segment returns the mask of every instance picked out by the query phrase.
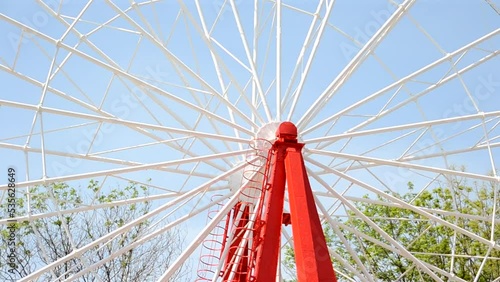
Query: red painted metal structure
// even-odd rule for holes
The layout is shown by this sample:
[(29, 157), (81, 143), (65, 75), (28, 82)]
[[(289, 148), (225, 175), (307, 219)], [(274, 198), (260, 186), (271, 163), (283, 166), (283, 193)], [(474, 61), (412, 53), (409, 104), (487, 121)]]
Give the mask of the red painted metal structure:
[[(248, 206), (238, 204), (228, 216), (229, 221), (233, 222), (233, 230), (227, 230), (227, 238), (232, 231), (233, 237), (220, 275), (223, 281), (235, 281), (242, 282), (250, 281), (267, 282), (276, 281), (279, 260), (281, 232), (282, 225), (291, 223), (293, 235), (297, 274), (298, 282), (309, 282), (324, 281), (333, 282), (337, 281), (330, 258), (305, 167), (302, 152), (303, 144), (297, 142), (297, 129), (292, 122), (282, 122), (276, 133), (276, 139), (269, 152), (259, 203), (255, 207), (254, 223), (251, 228), (245, 228), (252, 219)], [(290, 213), (284, 213), (285, 184), (288, 184), (288, 190)], [(249, 237), (253, 240), (242, 241)]]

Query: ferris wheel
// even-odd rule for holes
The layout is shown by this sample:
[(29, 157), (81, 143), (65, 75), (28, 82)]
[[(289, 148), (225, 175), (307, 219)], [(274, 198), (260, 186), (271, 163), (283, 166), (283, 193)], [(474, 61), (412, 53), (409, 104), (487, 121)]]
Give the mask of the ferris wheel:
[[(327, 0), (307, 1), (292, 0), (138, 1), (107, 1), (41, 0), (29, 2), (3, 2), (0, 7), (0, 30), (3, 35), (0, 51), (0, 168), (5, 171), (0, 182), (1, 226), (5, 231), (11, 222), (33, 222), (46, 218), (64, 219), (69, 214), (94, 212), (116, 206), (132, 208), (141, 203), (148, 203), (152, 209), (83, 244), (72, 237), (67, 228), (60, 232), (72, 248), (63, 255), (37, 263), (20, 281), (80, 281), (84, 275), (103, 281), (100, 268), (135, 248), (147, 246), (152, 239), (175, 230), (181, 230), (186, 243), (155, 280), (174, 281), (178, 271), (187, 265), (193, 266), (185, 281), (237, 281), (237, 263), (229, 262), (232, 251), (227, 247), (253, 243), (259, 214), (273, 163), (269, 154), (276, 141), (276, 134), (283, 122), (295, 124), (318, 219), (336, 243), (329, 243), (328, 250), (338, 281), (385, 281), (368, 245), (398, 258), (405, 267), (397, 281), (468, 281), (457, 274), (458, 260), (467, 258), (471, 281), (479, 281), (500, 252), (498, 199), (500, 150), (500, 6), (493, 1), (388, 0), (356, 2)], [(95, 180), (102, 194), (110, 187), (138, 183), (148, 193), (140, 197), (97, 202), (95, 197), (84, 197), (65, 210), (50, 190), (32, 190), (59, 182), (78, 187)], [(492, 186), (491, 206), (482, 213), (464, 211), (455, 197), (469, 196), (471, 201), (481, 197), (461, 188)], [(154, 217), (153, 223), (143, 233), (99, 260), (87, 260), (123, 235)], [(417, 197), (444, 187), (452, 191), (451, 207), (421, 205)], [(404, 225), (422, 223), (425, 228), (412, 240), (387, 231), (383, 221)], [(438, 242), (451, 242), (444, 249), (415, 249), (415, 241), (438, 229), (443, 232)], [(279, 235), (279, 260), (284, 261), (287, 246), (294, 246), (293, 226), (282, 226)], [(31, 214), (29, 205), (40, 191), (47, 195), (47, 208), (43, 213)], [(7, 212), (9, 200), (15, 197), (25, 203), (23, 214)], [(386, 217), (367, 213), (368, 206), (402, 211)], [(53, 270), (71, 260), (79, 266), (58, 277)], [(463, 238), (482, 252), (472, 254), (461, 249), (457, 240)], [(478, 234), (470, 219), (489, 227), (488, 235)], [(276, 281), (294, 277), (278, 265)], [(283, 211), (286, 216), (292, 208), (289, 195), (284, 197)], [(236, 251), (233, 260), (241, 262), (244, 251)], [(428, 257), (441, 258), (442, 265)], [(238, 231), (243, 238), (235, 244)], [(8, 263), (0, 266), (7, 272)]]

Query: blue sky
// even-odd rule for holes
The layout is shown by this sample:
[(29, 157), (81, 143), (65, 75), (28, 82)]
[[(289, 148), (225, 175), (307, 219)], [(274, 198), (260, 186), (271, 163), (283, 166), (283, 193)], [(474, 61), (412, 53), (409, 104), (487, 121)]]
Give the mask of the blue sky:
[[(343, 114), (339, 118), (301, 136), (302, 140), (449, 118), (498, 111), (500, 103), (500, 82), (498, 54), (500, 43), (498, 13), (485, 1), (452, 1), (436, 0), (418, 1), (382, 38), (377, 46), (331, 94), (331, 98), (314, 103), (370, 39), (385, 23), (397, 7), (384, 1), (336, 1), (320, 39), (318, 35), (327, 6), (319, 8), (320, 16), (302, 61), (297, 60), (317, 6), (317, 1), (282, 1), (281, 94), (283, 98), (280, 118), (276, 116), (276, 23), (273, 2), (259, 2), (258, 28), (254, 30), (253, 2), (234, 1), (251, 57), (256, 49), (254, 66), (259, 80), (252, 80), (252, 69), (231, 7), (223, 1), (201, 1), (203, 15), (212, 40), (207, 43), (194, 2), (188, 1), (184, 13), (174, 1), (140, 5), (132, 9), (128, 1), (115, 1), (114, 6), (95, 0), (60, 42), (60, 49), (52, 42), (61, 39), (68, 27), (60, 21), (65, 20), (70, 25), (87, 3), (71, 0), (60, 4), (46, 3), (57, 15), (30, 1), (2, 2), (0, 6), (0, 80), (2, 87), (0, 94), (0, 168), (15, 166), (18, 170), (19, 182), (25, 181), (27, 171), (32, 181), (42, 177), (42, 125), (44, 133), (46, 174), (50, 178), (121, 168), (128, 165), (180, 160), (190, 155), (199, 156), (235, 151), (249, 146), (244, 142), (221, 141), (216, 138), (199, 139), (196, 132), (234, 137), (249, 140), (258, 127), (272, 121), (287, 120), (294, 95), (313, 49), (315, 54), (291, 120), (298, 123), (313, 106), (314, 112), (309, 122), (301, 125), (304, 130), (338, 113), (375, 93), (379, 96)], [(483, 125), (480, 119), (438, 124), (430, 128), (415, 128), (340, 139), (328, 145), (319, 144), (324, 150), (391, 160), (402, 158), (408, 162), (430, 167), (445, 168), (452, 164), (467, 166), (468, 171), (483, 175), (492, 169), (491, 160), (498, 166), (500, 152), (497, 146), (446, 156), (425, 157), (442, 152), (445, 156), (454, 150), (473, 148), (480, 142), (499, 143), (498, 115), (491, 115)], [(384, 190), (390, 187), (404, 191), (407, 178), (423, 186), (434, 176), (434, 172), (419, 174), (404, 172), (394, 167), (379, 166), (372, 170), (347, 168), (360, 163), (336, 159), (333, 166)], [(146, 170), (120, 175), (130, 180), (143, 181), (151, 177), (153, 184), (166, 189), (186, 191), (206, 182), (207, 178), (157, 170)], [(242, 161), (241, 157), (212, 158), (211, 163), (187, 164), (175, 168), (214, 176)], [(406, 83), (384, 91), (380, 90), (482, 37), (496, 31), (496, 35), (415, 76)], [(36, 107), (40, 105), (56, 112), (43, 111), (43, 122), (38, 118), (32, 127)], [(24, 33), (10, 18), (37, 31), (39, 35)], [(96, 161), (73, 157), (87, 154), (114, 160)], [(126, 127), (126, 122), (144, 123), (145, 129)], [(267, 118), (261, 97), (265, 97), (272, 118)], [(350, 184), (343, 179), (334, 189), (341, 191)], [(311, 156), (327, 164), (333, 159), (326, 156)], [(194, 134), (171, 132), (168, 128), (188, 130)], [(323, 178), (333, 184), (337, 178), (327, 173)], [(409, 161), (409, 155), (425, 156), (419, 161)], [(113, 124), (105, 120), (111, 117), (126, 121)], [(42, 102), (43, 85), (47, 80), (49, 87)], [(218, 68), (214, 63), (209, 45), (217, 56)], [(352, 190), (354, 195), (367, 192), (358, 187)], [(51, 78), (57, 67), (50, 68), (51, 64), (64, 66)], [(108, 24), (108, 20), (119, 14), (117, 10), (126, 12)], [(318, 144), (310, 142), (305, 148), (314, 148)], [(444, 85), (439, 81), (453, 75)], [(370, 172), (375, 172), (381, 177), (378, 181)], [(152, 193), (162, 193), (162, 189), (152, 189)], [(84, 183), (88, 179), (82, 178), (75, 183)], [(399, 140), (382, 145), (395, 137)], [(297, 77), (291, 77), (297, 66)], [(110, 183), (122, 182), (114, 178)], [(498, 1), (490, 1), (498, 7)]]

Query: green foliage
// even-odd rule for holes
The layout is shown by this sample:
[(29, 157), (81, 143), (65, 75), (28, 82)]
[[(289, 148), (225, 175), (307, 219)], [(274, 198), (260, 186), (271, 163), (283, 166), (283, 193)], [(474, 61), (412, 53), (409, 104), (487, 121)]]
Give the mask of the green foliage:
[[(475, 279), (485, 256), (488, 252), (489, 246), (442, 224), (432, 221), (428, 217), (388, 202), (384, 197), (378, 196), (376, 204), (367, 200), (361, 200), (355, 203), (357, 208), (387, 234), (415, 256), (418, 260), (448, 272), (452, 269), (455, 276), (468, 281)], [(329, 245), (344, 261), (334, 260), (335, 269), (353, 277), (353, 273), (346, 265), (357, 267), (354, 257), (349, 252), (347, 247), (351, 248), (376, 281), (435, 281), (411, 260), (391, 248), (391, 243), (367, 222), (356, 215), (353, 211), (349, 211), (346, 220), (339, 220), (339, 230), (350, 245), (346, 246), (329, 226), (325, 225), (325, 233)], [(492, 235), (492, 217), (493, 207), (499, 207), (499, 201), (493, 203), (496, 184), (488, 183), (468, 183), (456, 182), (449, 188), (438, 187), (430, 191), (414, 192), (413, 184), (408, 182), (408, 192), (401, 195), (395, 193), (391, 195), (419, 207), (442, 219), (488, 240), (492, 237), (499, 243), (500, 233), (500, 226), (497, 224)], [(500, 277), (500, 252), (493, 248), (489, 254), (490, 259), (486, 260), (477, 281), (488, 282)], [(284, 264), (293, 272), (294, 266), (293, 249), (289, 247), (285, 252)], [(435, 272), (444, 282), (449, 280), (444, 275)], [(359, 231), (363, 236), (357, 235), (354, 231)], [(348, 281), (339, 276), (339, 281)], [(357, 271), (362, 272), (358, 266)], [(452, 260), (453, 250), (455, 255)]]

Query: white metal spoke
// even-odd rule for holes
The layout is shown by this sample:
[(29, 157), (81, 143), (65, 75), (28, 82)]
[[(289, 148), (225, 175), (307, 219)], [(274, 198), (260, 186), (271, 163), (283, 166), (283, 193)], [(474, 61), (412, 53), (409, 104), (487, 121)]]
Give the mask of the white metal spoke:
[[(106, 163), (116, 164), (123, 165), (131, 166), (144, 165), (141, 163), (120, 159), (116, 159), (99, 156), (88, 155), (69, 153), (58, 151), (46, 150), (43, 154), (49, 155), (80, 159), (84, 160), (95, 161)], [(189, 175), (206, 178), (211, 178), (215, 175), (201, 172), (192, 172), (183, 170), (179, 168), (175, 168), (161, 167), (156, 169), (167, 172), (173, 172), (181, 174)], [(42, 149), (33, 148), (17, 145), (8, 144), (4, 143), (0, 143), (0, 147), (15, 150), (33, 153), (41, 153)]]
[[(499, 224), (500, 81), (497, 74), (500, 52), (498, 10), (493, 1), (459, 2), (450, 5), (411, 0), (373, 0), (360, 5), (348, 1), (240, 0), (194, 1), (141, 0), (137, 1), (79, 1), (37, 0), (23, 6), (5, 3), (0, 10), (0, 29), (5, 39), (0, 50), (0, 166), (15, 171), (0, 181), (0, 207), (5, 207), (0, 224), (7, 233), (15, 220), (18, 224), (15, 235), (18, 274), (9, 274), (9, 265), (0, 264), (0, 279), (22, 281), (136, 280), (140, 279), (164, 281), (217, 281), (240, 278), (240, 264), (254, 257), (247, 248), (257, 243), (255, 233), (264, 221), (266, 209), (260, 210), (264, 196), (250, 200), (244, 188), (259, 194), (263, 179), (273, 179), (267, 157), (280, 123), (287, 120), (295, 123), (320, 222), (328, 236), (328, 251), (339, 282), (390, 280), (477, 281), (500, 281), (496, 267), (500, 261)], [(290, 263), (294, 239), (289, 226), (282, 228), (277, 280), (296, 280), (295, 270), (283, 268)], [(175, 241), (156, 258), (148, 249), (170, 237)], [(293, 212), (286, 192), (283, 212)], [(435, 240), (440, 243), (428, 248), (422, 244)], [(108, 278), (127, 267), (129, 272)], [(111, 221), (104, 217), (118, 213)]]
[(349, 243), (343, 235), (337, 225), (335, 224), (325, 208), (319, 200), (317, 196), (315, 198), (317, 206), (321, 211), (325, 217), (328, 224), (332, 227), (336, 234), (344, 244), (346, 248), (356, 263), (356, 264), (361, 270), (364, 275), (365, 276), (358, 274), (358, 277), (362, 279), (364, 277), (366, 278), (366, 281), (374, 281), (366, 268), (358, 256), (349, 244)]
[[(121, 76), (125, 77), (130, 80), (137, 84), (154, 90), (168, 97), (174, 101), (181, 103), (183, 105), (187, 106), (205, 114), (213, 118), (226, 124), (234, 127), (245, 133), (250, 133), (248, 130), (216, 115), (200, 107), (187, 102), (182, 99), (167, 92), (149, 83), (143, 81), (121, 70), (107, 64), (86, 54), (63, 43), (59, 43), (59, 45), (66, 50), (70, 51), (79, 56), (81, 56), (88, 60), (114, 72), (118, 72)], [(22, 28), (29, 29), (33, 33), (50, 42), (55, 43), (56, 45), (57, 41), (23, 24), (5, 16), (2, 14), (0, 14), (0, 18), (10, 22)]]
[[(221, 221), (223, 217), (227, 215), (231, 208), (237, 203), (242, 190), (246, 188), (250, 180), (247, 180), (241, 184), (241, 185), (230, 200), (224, 205), (217, 214), (203, 230), (184, 251), (179, 257), (172, 265), (162, 276), (159, 280), (162, 281), (168, 280), (182, 264), (185, 257), (190, 255), (197, 247), (200, 241), (207, 236), (212, 229)], [(253, 176), (250, 178), (249, 179), (253, 178)], [(242, 166), (238, 167), (241, 168)]]
[[(50, 178), (52, 182), (61, 182), (79, 179), (85, 179), (112, 174), (117, 174), (130, 172), (139, 171), (146, 169), (156, 169), (160, 167), (168, 166), (172, 166), (182, 164), (214, 159), (221, 158), (229, 156), (238, 156), (243, 155), (247, 153), (252, 151), (248, 149), (243, 151), (238, 151), (213, 155), (198, 157), (172, 161), (168, 161), (159, 163), (145, 164), (128, 167), (109, 170), (103, 171), (99, 171), (87, 173), (76, 175), (57, 177)], [(44, 184), (46, 182), (45, 178), (40, 180), (35, 180), (23, 182), (18, 183), (17, 186), (21, 187), (28, 186)], [(9, 187), (6, 185), (1, 185), (0, 190), (5, 190)]]
[[(438, 65), (451, 59), (456, 55), (468, 50), (472, 48), (476, 45), (493, 37), (500, 33), (500, 29), (498, 29), (457, 50), (444, 56), (440, 59), (401, 79), (369, 96), (353, 105), (342, 110), (341, 112), (337, 113), (315, 125), (308, 128), (303, 131), (303, 134), (305, 134), (328, 122), (337, 118), (341, 115), (345, 114), (357, 107), (377, 97), (385, 92), (394, 88), (399, 87), (404, 84), (408, 81), (419, 75), (428, 71)], [(457, 73), (450, 75), (447, 78), (439, 80), (428, 88), (430, 92), (430, 90), (438, 86), (455, 77)], [(500, 53), (500, 49), (488, 55), (483, 58), (488, 59), (493, 58)], [(479, 59), (476, 64), (470, 65), (461, 71), (465, 71), (484, 61)]]
[(356, 131), (348, 133), (340, 134), (333, 136), (321, 137), (310, 139), (305, 142), (310, 143), (315, 143), (329, 141), (333, 141), (341, 139), (374, 134), (388, 132), (396, 130), (396, 131), (408, 129), (427, 127), (440, 124), (447, 123), (451, 123), (468, 120), (475, 119), (480, 119), (488, 117), (497, 117), (500, 115), (500, 111), (494, 111), (496, 112), (482, 113), (469, 115), (442, 119), (402, 125), (383, 128), (379, 128), (370, 130)]
[(313, 177), (326, 188), (334, 195), (338, 198), (342, 200), (343, 204), (347, 206), (351, 210), (354, 212), (374, 229), (385, 239), (389, 242), (397, 249), (408, 256), (408, 259), (412, 260), (415, 264), (419, 266), (422, 270), (438, 281), (440, 280), (434, 273), (429, 270), (427, 266), (426, 266), (409, 252), (388, 234), (379, 227), (365, 215), (360, 211), (353, 205), (344, 199), (342, 195), (333, 190), (322, 180), (317, 177)]
[[(168, 193), (166, 194), (156, 195), (124, 200), (98, 204), (87, 205), (77, 208), (52, 212), (35, 214), (31, 214), (26, 216), (20, 216), (13, 219), (20, 221), (33, 221), (44, 218), (48, 218), (59, 215), (71, 214), (80, 212), (84, 211), (88, 211), (116, 206), (128, 205), (136, 203), (144, 202), (163, 199), (175, 197), (180, 195), (177, 193)], [(9, 223), (7, 219), (1, 219), (0, 224), (5, 224)]]
[[(442, 155), (442, 149), (437, 153), (428, 153), (424, 151), (431, 149), (438, 145), (457, 138), (479, 127), (483, 126), (483, 123), (476, 125), (462, 131), (443, 139), (435, 141), (435, 143), (429, 144), (427, 146), (416, 149), (414, 148), (415, 144), (422, 141), (421, 139), (430, 127), (425, 128), (400, 156), (393, 159), (395, 160), (400, 161), (415, 161), (434, 158)], [(500, 143), (490, 143), (489, 146), (478, 142), (473, 145), (466, 148), (446, 151), (447, 156), (469, 152), (476, 150), (481, 150), (498, 147)], [(418, 130), (413, 130), (396, 138), (375, 147), (370, 150), (360, 153), (359, 156), (364, 156), (373, 151), (386, 147), (401, 138), (414, 134)], [(336, 164), (335, 167), (337, 168), (349, 161), (345, 160)], [(375, 165), (375, 163), (368, 164), (364, 164), (363, 167), (369, 167)], [(351, 164), (348, 169), (357, 169), (358, 167)], [(332, 166), (333, 161), (328, 166)], [(343, 152), (340, 149), (338, 153)], [(352, 141), (352, 138), (347, 139)], [(316, 150), (313, 149), (311, 152)], [(413, 149), (413, 151), (409, 151)]]
[[(100, 106), (98, 110), (96, 107), (70, 97), (63, 93), (57, 90), (50, 88), (51, 91), (53, 91), (62, 97), (69, 100), (73, 101), (79, 105), (97, 112), (98, 113), (103, 113), (103, 112), (100, 108)], [(24, 79), (25, 79), (33, 83), (42, 87), (43, 87), (44, 91), (46, 91), (48, 84), (49, 83), (42, 84), (42, 83), (30, 80), (29, 78), (20, 74), (16, 73), (16, 75), (18, 75)], [(174, 113), (167, 109), (166, 107), (166, 109), (169, 113), (173, 114)], [(158, 101), (158, 102), (160, 105), (164, 104)], [(106, 113), (105, 113), (106, 115), (110, 116), (112, 116)], [(27, 136), (32, 136), (32, 131), (30, 135)], [(152, 135), (148, 134), (149, 136), (153, 137)], [(183, 119), (179, 119), (177, 120), (181, 120)], [(89, 150), (91, 149), (89, 146)]]
[[(306, 36), (303, 43), (292, 73), (291, 78), (288, 84), (283, 102), (287, 102), (289, 96), (291, 92), (292, 82), (294, 82), (298, 73), (299, 67), (301, 64), (303, 60), (306, 50), (308, 47), (311, 41), (311, 39), (313, 35), (313, 31), (319, 18), (318, 16), (313, 16)], [(320, 10), (323, 5), (324, 0), (321, 0), (318, 4), (315, 13), (315, 15), (319, 14)], [(285, 107), (286, 105), (285, 103), (281, 106)]]
[[(391, 195), (385, 193), (372, 186), (350, 176), (342, 172), (331, 169), (330, 171), (335, 174), (344, 178), (366, 189), (371, 192), (375, 193), (380, 196), (391, 201), (399, 204), (403, 207), (422, 215), (431, 220), (441, 224), (469, 237), (478, 241), (486, 245), (491, 245), (490, 241), (464, 229), (460, 227), (454, 225), (444, 220), (407, 203)], [(319, 167), (323, 167), (325, 169), (329, 169), (319, 163), (308, 158), (308, 161)], [(342, 199), (342, 196), (333, 190), (329, 189), (329, 191), (337, 197)], [(495, 244), (493, 247), (496, 249), (500, 249), (500, 245)], [(363, 217), (359, 212), (357, 215)], [(344, 200), (343, 203), (345, 204), (348, 202)], [(350, 206), (351, 209), (354, 206)]]
[(46, 269), (50, 269), (88, 250), (97, 245), (102, 243), (119, 234), (125, 232), (136, 224), (141, 222), (150, 218), (173, 205), (201, 192), (212, 184), (229, 175), (241, 169), (244, 165), (240, 165), (220, 175), (205, 183), (197, 188), (192, 190), (173, 200), (142, 216), (112, 232), (85, 246), (77, 250), (73, 253), (62, 258), (55, 262), (44, 267), (19, 281), (30, 281), (30, 279), (36, 278), (42, 274)]
[(175, 133), (190, 135), (197, 135), (207, 137), (235, 142), (241, 142), (246, 143), (249, 141), (244, 139), (234, 137), (226, 136), (220, 136), (213, 134), (208, 133), (204, 133), (182, 129), (160, 126), (155, 125), (123, 120), (115, 118), (111, 118), (100, 116), (73, 112), (51, 108), (41, 107), (2, 100), (0, 100), (1, 105), (21, 108), (31, 110), (35, 110), (39, 108), (48, 113), (57, 114), (61, 115), (88, 119), (103, 122), (113, 123), (118, 124), (137, 127), (144, 128), (159, 130)]
[[(88, 270), (93, 270), (98, 267), (107, 262), (140, 245), (144, 243), (158, 235), (168, 231), (169, 229), (174, 227), (188, 219), (193, 215), (195, 215), (207, 210), (209, 208), (218, 202), (212, 202), (207, 205), (189, 213), (167, 225), (165, 227), (158, 229), (151, 233), (141, 238), (137, 238), (134, 242), (120, 249), (113, 253), (113, 255), (106, 258), (92, 265), (88, 266)], [(73, 281), (79, 278), (84, 273), (80, 272), (81, 273), (71, 277), (68, 281)], [(221, 198), (220, 201), (225, 200), (225, 198)], [(228, 201), (228, 205), (232, 204)]]
[(281, 120), (281, 79), (282, 73), (281, 68), (282, 62), (281, 64), (282, 57), (281, 53), (282, 49), (282, 35), (281, 37), (282, 29), (282, 21), (281, 17), (282, 13), (282, 4), (280, 0), (276, 0), (276, 22), (277, 20), (276, 27), (276, 66), (276, 120)]
[[(302, 93), (302, 89), (306, 80), (308, 77), (312, 63), (315, 58), (316, 52), (320, 43), (326, 27), (335, 2), (336, 1), (330, 1), (329, 5), (327, 5), (326, 10), (327, 10), (324, 16), (323, 20), (320, 25), (318, 33), (313, 44), (312, 49), (303, 71), (298, 85), (294, 92), (293, 100), (289, 111), (288, 120), (290, 120), (294, 112), (299, 98)], [(315, 103), (312, 107), (316, 107)]]
[(257, 92), (259, 96), (265, 112), (267, 120), (271, 122), (272, 118), (269, 108), (267, 104), (267, 100), (264, 95), (264, 93), (262, 89), (262, 85), (256, 68), (255, 63), (252, 58), (245, 33), (243, 29), (236, 5), (233, 0), (230, 0), (232, 10), (236, 23), (241, 39), (242, 44), (244, 48), (247, 59), (251, 69), (252, 75)]
[[(112, 1), (108, 0), (107, 3), (118, 13), (144, 34), (149, 39), (161, 49), (169, 59), (176, 63), (180, 67), (186, 71), (195, 78), (205, 87), (215, 94), (220, 96), (222, 95), (200, 77), (192, 70), (167, 49), (157, 40), (144, 30), (141, 26), (136, 23), (128, 16), (113, 3)], [(239, 113), (242, 118), (248, 118), (243, 114), (235, 107), (225, 99), (221, 99), (229, 108), (237, 113)], [(172, 99), (176, 96), (171, 96)]]
[(329, 99), (334, 95), (336, 90), (340, 88), (343, 84), (356, 69), (368, 56), (383, 38), (413, 4), (416, 1), (409, 0), (405, 0), (398, 8), (390, 18), (364, 46), (339, 75), (315, 101), (306, 113), (300, 119), (297, 123), (297, 127), (304, 130), (309, 121), (310, 116), (324, 106)]
[(371, 164), (382, 165), (387, 165), (395, 167), (402, 167), (419, 170), (429, 171), (434, 172), (445, 175), (452, 175), (461, 176), (469, 178), (478, 179), (488, 181), (496, 181), (498, 177), (494, 176), (489, 176), (481, 174), (475, 174), (447, 169), (443, 169), (435, 167), (431, 167), (427, 166), (391, 160), (387, 160), (376, 158), (353, 155), (342, 153), (332, 152), (320, 150), (312, 149), (308, 152), (329, 156), (342, 158), (359, 161), (367, 162)]

